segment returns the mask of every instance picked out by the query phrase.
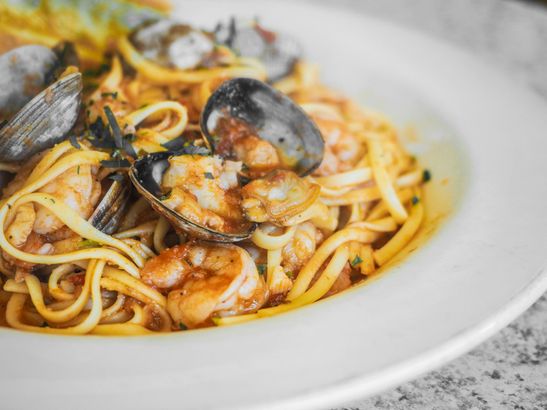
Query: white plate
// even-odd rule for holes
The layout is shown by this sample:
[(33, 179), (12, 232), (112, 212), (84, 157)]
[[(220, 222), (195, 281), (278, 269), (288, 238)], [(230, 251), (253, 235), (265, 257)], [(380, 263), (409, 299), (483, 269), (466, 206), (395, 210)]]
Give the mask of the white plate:
[(291, 33), (301, 40), (309, 59), (320, 64), (325, 80), (366, 104), (376, 106), (394, 118), (401, 127), (414, 126), (421, 138), (409, 145), (433, 171), (433, 182), (427, 187), (428, 226), (417, 241), (424, 243), (378, 279), (338, 296), (297, 311), (243, 325), (164, 336), (141, 338), (57, 337), (1, 330), (2, 357), (0, 380), (1, 402), (11, 408), (175, 408), (312, 408), (333, 405), (380, 391), (442, 364), (480, 343), (525, 310), (547, 287), (545, 269), (547, 242), (547, 137), (547, 107), (542, 100), (464, 52), (414, 32), (348, 12), (301, 3), (241, 1), (219, 2), (198, 1), (179, 4), (178, 16), (212, 26), (217, 19), (232, 15), (261, 16), (264, 25)]

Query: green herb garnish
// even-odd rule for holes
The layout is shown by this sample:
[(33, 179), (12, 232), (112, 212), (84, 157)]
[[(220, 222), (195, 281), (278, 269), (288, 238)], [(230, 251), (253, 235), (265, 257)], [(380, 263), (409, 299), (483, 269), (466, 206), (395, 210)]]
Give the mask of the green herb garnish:
[(210, 172), (205, 172), (204, 175), (206, 179), (214, 179), (214, 177), (212, 173)]
[(412, 205), (416, 205), (420, 200), (420, 198), (416, 196), (413, 196), (411, 200)]
[(264, 272), (265, 274), (267, 268), (266, 264), (257, 264), (257, 268), (259, 275), (264, 275)]
[(118, 148), (117, 148), (113, 150), (111, 154), (111, 158), (116, 159), (121, 158), (122, 156), (121, 150)]
[(354, 267), (358, 265), (363, 262), (362, 258), (358, 255), (356, 255), (354, 259), (351, 262), (351, 266)]
[(101, 245), (97, 242), (93, 240), (89, 239), (85, 239), (81, 241), (80, 240), (79, 247), (80, 249), (97, 247)]
[(102, 94), (101, 92), (101, 97), (106, 97), (110, 96), (114, 99), (116, 99), (118, 95), (118, 92), (103, 92)]
[(161, 201), (163, 201), (169, 198), (171, 194), (171, 191), (167, 193), (163, 195), (161, 195), (158, 199)]
[(180, 322), (179, 323), (178, 325), (180, 330), (187, 330), (188, 328), (184, 323)]
[(424, 169), (422, 177), (422, 181), (425, 183), (426, 183), (431, 180), (432, 176), (430, 170), (426, 169)]

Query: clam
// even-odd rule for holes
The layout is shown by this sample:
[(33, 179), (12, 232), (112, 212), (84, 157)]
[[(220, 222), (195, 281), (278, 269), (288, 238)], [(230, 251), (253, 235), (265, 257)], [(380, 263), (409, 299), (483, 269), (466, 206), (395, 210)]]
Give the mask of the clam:
[(57, 65), (58, 61), (56, 54), (49, 48), (37, 45), (28, 45), (11, 50), (0, 56), (0, 121), (6, 121), (14, 115), (37, 94), (44, 89), (48, 85), (49, 75), (54, 70)]
[(239, 226), (237, 232), (220, 232), (190, 220), (165, 205), (160, 198), (165, 194), (161, 187), (163, 175), (169, 167), (168, 159), (174, 154), (169, 152), (158, 152), (146, 156), (136, 161), (130, 169), (129, 176), (133, 184), (141, 195), (148, 200), (154, 210), (165, 217), (177, 230), (187, 232), (201, 239), (220, 242), (238, 242), (249, 238), (256, 227), (253, 223), (244, 223)]
[(120, 173), (116, 173), (109, 178), (112, 182), (91, 216), (88, 221), (96, 228), (106, 234), (112, 234), (116, 232), (122, 220), (131, 195), (131, 186), (126, 176)]
[[(212, 150), (224, 136), (217, 129), (218, 121), (222, 118), (234, 118), (256, 131), (259, 137), (273, 144), (281, 154), (284, 168), (290, 168), (302, 176), (311, 173), (322, 161), (324, 149), (324, 142), (319, 131), (311, 119), (295, 104), (288, 98), (268, 85), (257, 80), (245, 78), (238, 78), (224, 82), (213, 94), (208, 101), (201, 117), (201, 129)], [(235, 242), (248, 239), (257, 225), (250, 222), (241, 224), (238, 228), (238, 232), (219, 232), (189, 219), (167, 207), (160, 198), (165, 194), (161, 187), (164, 174), (169, 167), (169, 157), (182, 153), (162, 152), (148, 155), (136, 161), (130, 169), (129, 176), (138, 192), (145, 197), (156, 211), (167, 218), (178, 230), (182, 230), (202, 239), (223, 242)], [(185, 152), (190, 155), (196, 152)]]
[(214, 52), (215, 45), (211, 37), (204, 32), (187, 25), (176, 22), (172, 20), (164, 19), (146, 23), (140, 26), (133, 31), (129, 37), (129, 40), (138, 51), (146, 58), (164, 67), (184, 70), (191, 69), (203, 64), (206, 59)]
[(11, 162), (24, 161), (36, 153), (51, 147), (65, 138), (66, 134), (71, 130), (78, 117), (81, 97), (82, 85), (81, 74), (77, 72), (64, 76), (48, 86), (48, 80), (59, 67), (60, 61), (53, 51), (40, 46), (24, 46), (9, 52), (0, 57), (0, 88), (3, 90), (0, 95), (0, 111), (2, 115), (3, 125), (0, 129), (0, 161)]
[(294, 39), (282, 33), (275, 33), (265, 29), (259, 25), (256, 19), (251, 21), (232, 18), (228, 24), (219, 23), (215, 30), (215, 40), (219, 43), (227, 46), (240, 56), (257, 58), (264, 64), (269, 82), (274, 82), (284, 77), (292, 72), (294, 65), (298, 60), (301, 54), (301, 47)]
[(213, 151), (218, 144), (227, 136), (227, 130), (219, 126), (219, 119), (234, 119), (239, 123), (243, 123), (262, 139), (267, 141), (275, 147), (281, 158), (283, 167), (291, 169), (301, 176), (308, 175), (320, 165), (324, 154), (324, 141), (316, 125), (299, 106), (286, 96), (265, 83), (251, 78), (236, 78), (222, 83), (211, 96), (203, 109), (200, 120), (201, 129)]

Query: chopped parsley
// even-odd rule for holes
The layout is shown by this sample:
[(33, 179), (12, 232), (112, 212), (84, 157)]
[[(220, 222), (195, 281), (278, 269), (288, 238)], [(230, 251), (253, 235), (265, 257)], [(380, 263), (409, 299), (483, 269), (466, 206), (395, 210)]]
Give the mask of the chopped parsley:
[(362, 258), (358, 255), (356, 255), (354, 259), (351, 262), (351, 266), (354, 267), (358, 265), (363, 262)]
[(180, 330), (187, 330), (188, 328), (184, 323), (180, 322), (179, 323), (178, 325)]
[(80, 172), (80, 165), (78, 165), (77, 168), (77, 173), (79, 176)]
[(169, 198), (171, 194), (171, 192), (169, 192), (165, 194), (160, 196), (158, 199), (161, 201), (163, 201)]
[(259, 275), (264, 275), (265, 271), (266, 273), (266, 268), (267, 268), (266, 264), (257, 264), (257, 268)]
[(214, 177), (212, 173), (210, 172), (205, 172), (204, 175), (205, 178), (208, 179), (214, 179)]
[(101, 245), (97, 242), (93, 240), (89, 239), (85, 239), (81, 241), (80, 240), (79, 247), (80, 249), (97, 247)]
[(114, 99), (116, 99), (118, 95), (118, 92), (103, 92), (102, 94), (101, 92), (101, 97), (109, 97), (109, 96), (113, 98)]
[(295, 276), (293, 272), (286, 272), (286, 276), (291, 279), (294, 279)]
[(113, 150), (111, 154), (111, 158), (116, 159), (121, 158), (122, 156), (121, 150), (118, 148), (117, 148)]
[(420, 200), (420, 198), (416, 196), (413, 196), (411, 200), (412, 205), (416, 205)]
[(422, 177), (422, 181), (425, 183), (429, 182), (431, 180), (432, 176), (430, 170), (426, 169), (424, 169)]

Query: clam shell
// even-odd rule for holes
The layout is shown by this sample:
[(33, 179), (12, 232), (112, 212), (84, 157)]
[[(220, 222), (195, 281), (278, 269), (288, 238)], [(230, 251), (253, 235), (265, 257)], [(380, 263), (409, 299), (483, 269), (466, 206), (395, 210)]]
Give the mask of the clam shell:
[(259, 137), (269, 142), (276, 147), (285, 163), (290, 163), (293, 170), (301, 176), (308, 175), (320, 165), (324, 154), (324, 141), (318, 128), (303, 110), (284, 94), (261, 81), (249, 78), (236, 78), (222, 83), (211, 96), (207, 102), (201, 116), (200, 123), (202, 131), (214, 152), (216, 136), (221, 137), (216, 130), (219, 119), (231, 117), (247, 124), (256, 131)]
[(272, 83), (279, 80), (288, 75), (292, 72), (295, 64), (302, 54), (301, 47), (296, 40), (286, 34), (277, 32), (275, 33), (269, 31), (258, 25), (257, 19), (249, 20), (238, 18), (231, 18), (228, 23), (219, 23), (216, 28), (214, 33), (216, 41), (229, 47), (237, 54), (244, 57), (258, 58), (264, 65), (267, 73), (268, 81)]
[(27, 45), (8, 51), (0, 56), (0, 121), (10, 119), (26, 104), (36, 95), (47, 87), (50, 75), (54, 70), (58, 63), (58, 59), (55, 53), (50, 49), (46, 47), (38, 45)]
[(95, 209), (89, 220), (92, 225), (99, 230), (109, 235), (115, 233), (118, 229), (124, 216), (124, 213), (129, 201), (131, 194), (131, 186), (128, 179), (124, 176), (122, 180), (114, 180), (109, 188)]
[(169, 166), (168, 159), (172, 154), (168, 152), (161, 152), (147, 155), (134, 163), (129, 172), (129, 176), (133, 184), (139, 193), (148, 200), (154, 210), (165, 217), (177, 230), (187, 232), (198, 238), (211, 241), (228, 243), (242, 241), (250, 237), (256, 226), (255, 224), (248, 224), (248, 229), (240, 233), (226, 233), (216, 231), (188, 220), (183, 216), (164, 205), (158, 198), (162, 194), (160, 186), (163, 174)]
[(130, 36), (130, 40), (135, 47), (141, 52), (144, 57), (162, 66), (182, 70), (195, 68), (200, 65), (205, 58), (214, 50), (215, 45), (211, 38), (203, 32), (188, 25), (167, 19), (162, 19), (145, 23), (133, 31)]
[(51, 147), (64, 139), (66, 135), (72, 128), (78, 117), (82, 90), (82, 79), (80, 73), (73, 73), (58, 80), (36, 96), (29, 102), (6, 124), (0, 130), (0, 161), (13, 162), (25, 160), (34, 154)]

